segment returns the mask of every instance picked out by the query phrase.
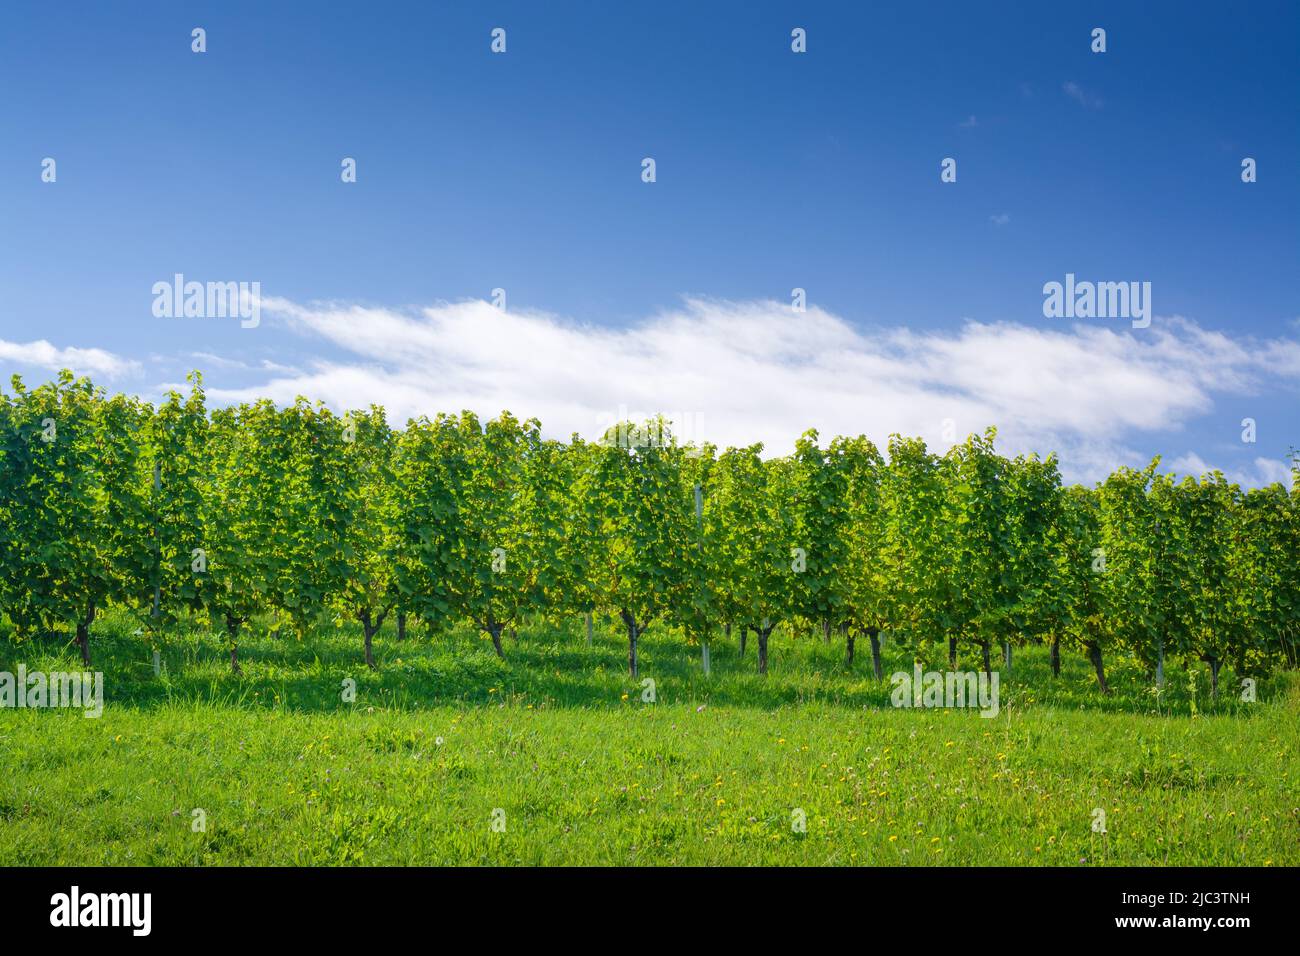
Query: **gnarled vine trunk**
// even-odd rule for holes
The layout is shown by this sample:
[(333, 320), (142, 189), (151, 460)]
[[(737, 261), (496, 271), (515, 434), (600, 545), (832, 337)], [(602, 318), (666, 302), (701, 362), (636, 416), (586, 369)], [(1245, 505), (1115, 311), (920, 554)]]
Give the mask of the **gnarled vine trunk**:
[(501, 639), (501, 635), (505, 625), (489, 619), (485, 627), (491, 638), (494, 649), (499, 658), (504, 659), (504, 654)]
[(388, 612), (388, 607), (381, 611), (373, 617), (370, 608), (365, 608), (358, 613), (358, 618), (363, 626), (365, 660), (368, 667), (372, 669), (376, 667), (372, 649), (373, 636), (379, 631)]
[(1060, 636), (1054, 635), (1052, 639), (1050, 654), (1052, 672), (1054, 676), (1060, 676)]
[(881, 657), (880, 632), (879, 628), (873, 626), (866, 629), (870, 640), (872, 657), (873, 671), (876, 680), (880, 681), (883, 677)]
[(758, 640), (758, 672), (765, 675), (767, 672), (768, 650), (768, 640), (775, 625), (767, 621), (764, 625), (755, 628)]
[(366, 619), (363, 623), (365, 661), (367, 666), (373, 670), (376, 666), (372, 647), (373, 637), (376, 629)]
[(76, 637), (82, 658), (83, 666), (89, 667), (91, 663), (89, 648), (89, 627), (94, 621), (96, 614), (96, 607), (92, 604), (88, 609), (86, 616), (77, 623), (76, 630)]
[(85, 667), (89, 667), (90, 663), (88, 625), (82, 622), (78, 622), (76, 628), (76, 637), (81, 656), (82, 662)]
[(1098, 680), (1099, 686), (1103, 694), (1109, 695), (1111, 692), (1106, 682), (1101, 648), (1098, 644), (1086, 644), (1087, 654), (1094, 667)]
[(227, 611), (225, 620), (230, 650), (230, 657), (232, 673), (239, 675), (242, 671), (238, 662), (237, 653), (238, 636), (242, 621)]
[(1211, 674), (1211, 681), (1212, 699), (1217, 699), (1218, 694), (1219, 676), (1221, 665), (1221, 659), (1215, 656), (1203, 655), (1202, 659), (1209, 665)]
[(625, 625), (628, 634), (629, 648), (628, 659), (630, 676), (634, 678), (638, 676), (638, 647), (639, 637), (645, 630), (647, 623), (637, 624), (634, 614), (625, 609), (620, 611), (620, 615)]

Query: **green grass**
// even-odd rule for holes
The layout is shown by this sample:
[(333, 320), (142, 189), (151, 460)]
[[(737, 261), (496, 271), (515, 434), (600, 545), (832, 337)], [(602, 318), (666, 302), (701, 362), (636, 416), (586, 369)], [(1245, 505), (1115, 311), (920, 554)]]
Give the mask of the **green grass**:
[[(713, 675), (702, 676), (698, 649), (652, 627), (642, 646), (641, 673), (656, 680), (656, 703), (642, 703), (642, 685), (626, 676), (625, 646), (614, 628), (603, 629), (588, 649), (576, 620), (569, 631), (539, 625), (506, 642), (506, 663), (469, 631), (397, 643), (388, 629), (377, 639), (378, 671), (366, 671), (356, 630), (328, 628), (305, 642), (254, 634), (241, 650), (244, 677), (233, 677), (218, 639), (194, 632), (165, 642), (163, 675), (154, 676), (151, 649), (123, 616), (99, 625), (91, 648), (107, 682), (105, 713), (97, 720), (66, 711), (0, 710), (0, 865), (484, 864), (1295, 865), (1300, 862), (1300, 684), (1292, 674), (1259, 683), (1259, 703), (1240, 703), (1232, 675), (1224, 673), (1222, 700), (1209, 702), (1207, 674), (1197, 670), (1196, 717), (1192, 713), (1188, 671), (1171, 664), (1167, 692), (1158, 699), (1138, 670), (1110, 661), (1113, 697), (1101, 698), (1087, 662), (1066, 654), (1061, 678), (1052, 678), (1043, 649), (1018, 649), (1011, 674), (1002, 673), (1000, 716), (983, 720), (975, 711), (897, 710), (889, 705), (889, 684), (873, 682), (865, 647), (851, 672), (844, 667), (842, 643), (823, 644), (819, 636), (774, 638), (769, 676), (756, 675), (753, 643), (742, 660), (733, 642), (713, 646)], [(70, 647), (47, 640), (18, 644), (0, 636), (0, 670), (76, 670)], [(886, 641), (885, 671), (912, 670), (912, 651)], [(340, 699), (344, 678), (357, 681), (356, 703)], [(1092, 830), (1096, 808), (1106, 811), (1106, 834)], [(206, 831), (191, 829), (194, 809), (205, 811)], [(791, 828), (796, 809), (806, 816), (806, 833)], [(497, 808), (504, 811), (504, 833), (491, 828)]]

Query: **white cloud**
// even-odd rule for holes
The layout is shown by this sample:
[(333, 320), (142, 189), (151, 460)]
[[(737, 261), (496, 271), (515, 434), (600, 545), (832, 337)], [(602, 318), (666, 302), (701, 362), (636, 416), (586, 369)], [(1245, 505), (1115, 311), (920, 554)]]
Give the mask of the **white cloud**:
[(967, 129), (977, 128), (979, 124), (976, 116), (972, 114), (965, 120), (958, 123), (958, 128)]
[(1011, 218), (1008, 213), (1000, 213), (989, 216), (990, 222), (997, 226), (1002, 226), (1008, 224)]
[(1194, 452), (1189, 452), (1180, 457), (1163, 463), (1161, 471), (1199, 478), (1214, 471), (1221, 471), (1229, 482), (1245, 487), (1262, 487), (1278, 482), (1288, 488), (1292, 485), (1292, 474), (1289, 462), (1257, 456), (1248, 468), (1221, 468), (1206, 462), (1202, 457)]
[(1068, 81), (1063, 84), (1063, 90), (1067, 96), (1073, 99), (1086, 109), (1101, 109), (1104, 104), (1101, 98), (1085, 90), (1077, 83), (1073, 81)]
[(0, 339), (0, 360), (53, 371), (67, 368), (76, 373), (114, 378), (140, 370), (138, 363), (124, 359), (112, 353), (96, 348), (59, 348), (44, 339), (22, 344)]
[(241, 401), (266, 396), (285, 404), (301, 393), (340, 408), (383, 404), (396, 424), (411, 416), (470, 408), (489, 417), (506, 408), (521, 416), (540, 418), (550, 435), (596, 437), (616, 418), (668, 413), (682, 438), (740, 445), (762, 440), (773, 454), (786, 453), (802, 430), (814, 426), (825, 436), (864, 433), (882, 446), (891, 432), (920, 436), (941, 449), (948, 420), (957, 437), (996, 423), (1004, 452), (1058, 450), (1067, 479), (1092, 481), (1120, 464), (1145, 465), (1147, 457), (1129, 447), (1136, 435), (1175, 431), (1212, 409), (1216, 393), (1248, 394), (1287, 366), (1277, 360), (1297, 343), (1231, 339), (1180, 317), (1160, 318), (1148, 329), (968, 322), (957, 330), (918, 332), (900, 328), (866, 332), (815, 306), (800, 314), (782, 302), (693, 299), (625, 329), (585, 325), (532, 309), (501, 312), (485, 301), (470, 300), (408, 311), (334, 303), (305, 306), (277, 298), (263, 301), (264, 313), (344, 353), (340, 359), (317, 358), (294, 373), (269, 372), (266, 380), (240, 389), (208, 389), (215, 401)]
[(1290, 462), (1259, 457), (1254, 462), (1256, 480), (1252, 480), (1248, 477), (1244, 476), (1239, 480), (1239, 484), (1256, 486), (1276, 483), (1280, 483), (1287, 487), (1292, 486), (1293, 474)]
[(281, 364), (267, 359), (254, 363), (234, 358), (220, 356), (209, 352), (189, 352), (187, 357), (202, 363), (201, 369), (219, 368), (236, 370), (284, 373), (294, 373), (298, 371), (295, 367)]

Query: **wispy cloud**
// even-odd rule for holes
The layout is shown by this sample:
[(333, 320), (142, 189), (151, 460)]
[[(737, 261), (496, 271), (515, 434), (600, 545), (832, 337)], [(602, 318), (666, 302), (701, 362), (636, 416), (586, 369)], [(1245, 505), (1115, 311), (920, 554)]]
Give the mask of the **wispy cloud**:
[(997, 226), (1002, 226), (1008, 224), (1011, 218), (1008, 213), (1000, 213), (989, 216), (989, 218), (991, 223)]
[(1256, 457), (1247, 468), (1222, 469), (1209, 463), (1196, 453), (1188, 452), (1182, 456), (1162, 462), (1162, 471), (1171, 472), (1181, 476), (1200, 477), (1214, 471), (1221, 471), (1227, 480), (1245, 487), (1262, 487), (1277, 482), (1289, 488), (1293, 480), (1290, 463), (1284, 460)]
[(115, 378), (139, 371), (139, 364), (98, 348), (57, 347), (46, 340), (19, 343), (0, 339), (0, 361), (51, 371), (67, 368), (77, 373), (108, 378)]
[(772, 453), (786, 453), (802, 430), (815, 426), (825, 435), (865, 433), (880, 444), (893, 432), (922, 436), (935, 446), (995, 423), (1007, 452), (1059, 450), (1067, 477), (1091, 481), (1119, 465), (1146, 463), (1130, 445), (1138, 435), (1172, 431), (1213, 410), (1216, 394), (1249, 394), (1263, 383), (1287, 375), (1290, 388), (1300, 383), (1300, 373), (1278, 358), (1300, 347), (1294, 340), (1239, 340), (1178, 317), (1160, 318), (1148, 329), (968, 322), (957, 330), (918, 332), (903, 328), (865, 331), (814, 305), (802, 314), (775, 300), (736, 302), (695, 297), (625, 329), (591, 326), (532, 309), (502, 312), (482, 300), (443, 303), (412, 311), (334, 303), (302, 305), (282, 299), (264, 300), (263, 313), (343, 355), (299, 363), (304, 369), (234, 389), (209, 388), (216, 401), (241, 401), (266, 396), (285, 404), (301, 393), (341, 409), (382, 403), (398, 423), (408, 417), (469, 408), (490, 416), (504, 409), (540, 418), (550, 434), (597, 436), (617, 417), (667, 413), (687, 439), (705, 439), (724, 445), (763, 441)]
[(972, 114), (967, 119), (962, 121), (957, 124), (958, 128), (963, 129), (970, 129), (978, 127), (979, 123), (977, 117)]
[(1063, 85), (1063, 92), (1086, 109), (1095, 110), (1101, 109), (1105, 103), (1101, 98), (1084, 89), (1077, 83), (1073, 81), (1066, 81)]
[(187, 357), (198, 362), (201, 369), (208, 368), (234, 369), (242, 371), (251, 371), (289, 373), (294, 373), (299, 370), (292, 366), (285, 365), (266, 359), (255, 362), (251, 362), (234, 358), (220, 356), (210, 352), (190, 352)]

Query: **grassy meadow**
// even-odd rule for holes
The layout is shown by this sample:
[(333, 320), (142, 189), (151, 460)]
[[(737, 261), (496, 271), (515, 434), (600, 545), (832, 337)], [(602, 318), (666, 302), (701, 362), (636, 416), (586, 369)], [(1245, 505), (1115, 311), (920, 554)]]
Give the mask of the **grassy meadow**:
[[(75, 711), (0, 709), (0, 865), (441, 865), (1297, 865), (1300, 861), (1300, 681), (1293, 672), (1259, 683), (1257, 704), (1239, 701), (1236, 678), (1224, 669), (1220, 701), (1209, 700), (1207, 672), (1170, 662), (1165, 691), (1156, 696), (1146, 675), (1117, 659), (1107, 662), (1114, 695), (1103, 698), (1087, 661), (1065, 652), (1061, 677), (1052, 677), (1045, 648), (1017, 649), (1011, 671), (1001, 670), (999, 716), (985, 720), (974, 710), (894, 709), (888, 673), (913, 669), (913, 651), (886, 639), (883, 683), (874, 682), (864, 639), (850, 671), (841, 640), (777, 630), (767, 677), (756, 674), (754, 640), (741, 659), (735, 638), (712, 644), (712, 675), (702, 674), (699, 648), (655, 626), (642, 638), (639, 680), (628, 678), (622, 632), (600, 619), (590, 647), (578, 619), (563, 628), (539, 623), (506, 640), (504, 662), (469, 628), (429, 637), (416, 627), (399, 643), (388, 624), (376, 641), (377, 671), (363, 666), (359, 628), (329, 626), (301, 641), (252, 627), (239, 651), (244, 674), (234, 676), (220, 638), (197, 630), (165, 638), (155, 675), (152, 646), (127, 617), (108, 616), (95, 626), (92, 666), (106, 675), (105, 708), (98, 720)], [(0, 635), (0, 670), (79, 671), (75, 647), (56, 637), (19, 643)], [(977, 670), (976, 656), (964, 648), (960, 668)], [(643, 702), (645, 678), (654, 680), (655, 702)], [(356, 681), (355, 702), (342, 700), (347, 679)]]

